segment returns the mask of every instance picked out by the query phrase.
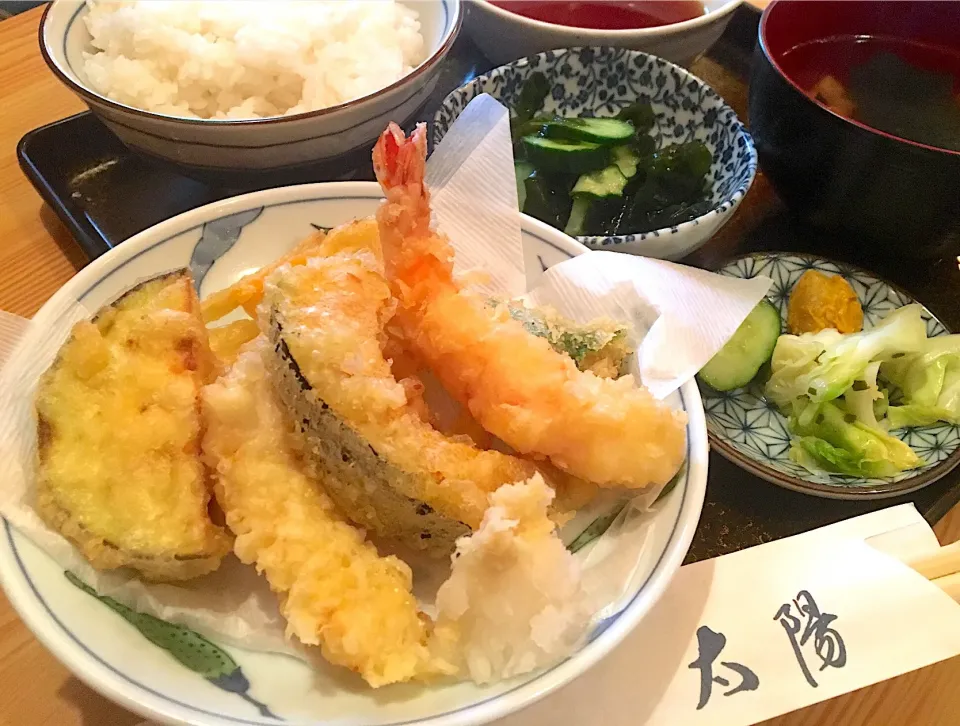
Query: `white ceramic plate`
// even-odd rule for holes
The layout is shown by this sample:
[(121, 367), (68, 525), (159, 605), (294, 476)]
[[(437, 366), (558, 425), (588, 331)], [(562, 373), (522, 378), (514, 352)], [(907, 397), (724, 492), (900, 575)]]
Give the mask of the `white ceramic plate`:
[[(67, 581), (59, 565), (6, 523), (0, 534), (0, 579), (12, 604), (40, 640), (81, 679), (105, 695), (140, 714), (166, 723), (202, 726), (272, 726), (278, 723), (461, 726), (486, 722), (526, 706), (576, 677), (603, 657), (631, 631), (661, 595), (682, 562), (698, 522), (706, 485), (708, 448), (703, 410), (696, 384), (689, 381), (671, 400), (688, 412), (688, 461), (674, 488), (660, 499), (631, 590), (609, 617), (596, 625), (587, 644), (565, 661), (543, 671), (483, 688), (467, 683), (429, 688), (403, 684), (373, 691), (351, 674), (331, 667), (315, 670), (289, 657), (200, 644), (209, 653), (222, 652), (229, 668), (188, 670), (165, 650), (150, 644), (123, 616)], [(76, 298), (94, 311), (140, 280), (177, 267), (191, 266), (204, 296), (280, 255), (318, 226), (327, 227), (374, 214), (381, 193), (377, 184), (348, 182), (298, 186), (253, 193), (195, 209), (142, 232), (84, 268), (35, 316), (26, 345), (43, 338), (59, 301)], [(523, 235), (527, 262), (544, 268), (586, 251), (580, 245), (544, 224), (525, 217)]]

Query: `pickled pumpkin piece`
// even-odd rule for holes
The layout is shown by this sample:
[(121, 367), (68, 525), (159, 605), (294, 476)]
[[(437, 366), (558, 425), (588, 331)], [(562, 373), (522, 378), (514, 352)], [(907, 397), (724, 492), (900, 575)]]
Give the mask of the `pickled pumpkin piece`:
[(841, 275), (828, 275), (812, 269), (805, 272), (794, 286), (789, 299), (787, 321), (788, 328), (791, 334), (815, 333), (828, 328), (833, 328), (844, 334), (859, 332), (863, 326), (863, 311), (856, 293), (847, 281)]

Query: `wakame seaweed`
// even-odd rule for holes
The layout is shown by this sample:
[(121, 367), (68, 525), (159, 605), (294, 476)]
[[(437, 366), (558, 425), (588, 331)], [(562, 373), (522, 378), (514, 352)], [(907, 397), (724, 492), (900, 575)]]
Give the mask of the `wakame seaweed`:
[(550, 87), (542, 73), (531, 74), (520, 91), (511, 121), (522, 211), (574, 236), (640, 233), (676, 225), (702, 215), (712, 208), (708, 178), (713, 157), (704, 143), (696, 140), (659, 149), (653, 133), (657, 120), (650, 102), (628, 104), (613, 118), (565, 118), (540, 112)]

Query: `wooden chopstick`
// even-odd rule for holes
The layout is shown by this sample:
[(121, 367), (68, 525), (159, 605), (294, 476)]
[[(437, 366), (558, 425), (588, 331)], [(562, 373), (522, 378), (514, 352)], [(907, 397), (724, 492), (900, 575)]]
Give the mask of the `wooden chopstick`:
[(960, 603), (960, 541), (942, 547), (936, 552), (906, 563), (913, 569), (936, 585), (953, 599)]
[(928, 579), (935, 579), (960, 572), (960, 541), (939, 548), (936, 552), (908, 562), (911, 567)]
[(960, 603), (960, 573), (954, 573), (938, 578), (932, 579), (931, 582), (936, 585), (954, 600)]

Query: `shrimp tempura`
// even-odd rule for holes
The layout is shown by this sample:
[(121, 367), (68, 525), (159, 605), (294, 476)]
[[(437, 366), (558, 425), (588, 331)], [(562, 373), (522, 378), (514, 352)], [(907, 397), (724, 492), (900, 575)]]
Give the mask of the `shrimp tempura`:
[(386, 273), (399, 304), (395, 320), (410, 346), (434, 372), (451, 395), (465, 405), (482, 426), (522, 454), (548, 458), (562, 470), (600, 485), (636, 488), (668, 482), (683, 461), (685, 445), (685, 416), (655, 399), (629, 376), (614, 380), (579, 371), (572, 359), (553, 350), (547, 341), (530, 334), (502, 308), (491, 309), (479, 294), (461, 287), (453, 277), (453, 250), (447, 239), (430, 229), (429, 195), (424, 183), (426, 148), (424, 125), (420, 124), (409, 139), (392, 123), (380, 138), (373, 152), (374, 169), (386, 197), (377, 214)]

